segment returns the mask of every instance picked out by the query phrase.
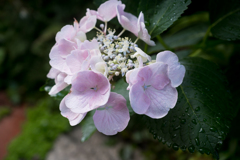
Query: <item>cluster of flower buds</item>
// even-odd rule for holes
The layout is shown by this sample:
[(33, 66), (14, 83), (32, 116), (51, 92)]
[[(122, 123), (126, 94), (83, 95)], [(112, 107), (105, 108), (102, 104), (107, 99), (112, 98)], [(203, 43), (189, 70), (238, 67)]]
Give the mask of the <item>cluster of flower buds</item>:
[[(136, 42), (140, 39), (150, 45), (155, 45), (154, 41), (150, 40), (150, 35), (145, 27), (143, 13), (141, 12), (138, 18), (131, 14), (124, 11), (125, 6), (121, 1), (115, 0), (109, 0), (102, 4), (97, 11), (87, 9), (87, 13), (79, 22), (75, 20), (73, 25), (66, 25), (56, 34), (56, 43), (52, 48), (50, 54), (50, 62), (51, 68), (47, 76), (48, 78), (55, 79), (55, 84), (51, 89), (49, 95), (55, 95), (69, 85), (71, 85), (70, 93), (63, 98), (60, 104), (60, 110), (62, 115), (68, 119), (71, 125), (75, 125), (81, 122), (89, 111), (95, 111), (93, 118), (96, 128), (101, 132), (107, 135), (113, 135), (125, 129), (130, 119), (129, 113), (125, 99), (122, 95), (112, 92), (110, 81), (115, 76), (119, 76), (126, 77), (129, 92), (130, 102), (133, 109), (137, 114), (144, 114), (154, 118), (160, 118), (164, 116), (168, 113), (169, 109), (175, 106), (177, 99), (177, 92), (176, 87), (181, 84), (185, 73), (185, 68), (179, 63), (176, 55), (170, 51), (160, 52), (157, 56), (156, 61), (151, 61), (151, 57), (145, 53), (137, 46)], [(115, 30), (107, 29), (107, 22), (116, 17), (124, 30), (117, 35)], [(136, 35), (137, 39), (133, 42), (127, 37), (120, 37), (126, 29)], [(91, 40), (87, 40), (86, 33), (93, 29), (97, 29), (97, 33), (95, 38)], [(100, 25), (100, 30), (96, 25), (97, 19), (105, 23)]]

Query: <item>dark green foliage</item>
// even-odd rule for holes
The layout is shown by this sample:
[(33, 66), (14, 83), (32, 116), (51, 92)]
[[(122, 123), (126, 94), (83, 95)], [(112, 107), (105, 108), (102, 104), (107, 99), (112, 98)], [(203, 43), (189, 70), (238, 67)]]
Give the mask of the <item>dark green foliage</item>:
[[(168, 46), (173, 49), (178, 50), (176, 49), (187, 48), (192, 48), (200, 41), (201, 41), (204, 36), (207, 29), (207, 26), (203, 24), (201, 24), (199, 25), (193, 26), (186, 29), (180, 31), (174, 34), (163, 38), (163, 39)], [(165, 49), (161, 43), (157, 42), (156, 45), (157, 46), (149, 47), (148, 52), (148, 54), (157, 53), (157, 52), (165, 50)]]
[(211, 0), (210, 3), (209, 8), (210, 13), (211, 29), (212, 34), (216, 37), (225, 40), (229, 40), (227, 41), (233, 40), (240, 39), (240, 1), (238, 0)]
[(129, 110), (130, 114), (134, 114), (133, 110), (130, 105), (129, 94), (129, 90), (127, 90), (128, 85), (129, 84), (124, 81), (125, 77), (123, 77), (123, 78), (119, 80), (115, 83), (113, 84), (114, 88), (113, 90), (112, 88), (112, 92), (115, 92), (122, 95), (126, 100), (127, 102), (127, 106)]
[(93, 120), (93, 116), (95, 112), (95, 110), (94, 110), (89, 113), (87, 115), (81, 123), (82, 135), (83, 133), (81, 140), (83, 142), (90, 138), (92, 134), (96, 131), (96, 128)]
[(138, 12), (142, 11), (144, 14), (144, 16), (146, 23), (145, 23), (149, 33), (151, 36), (153, 38), (160, 34), (172, 25), (181, 15), (187, 8), (187, 7), (191, 2), (191, 0), (153, 0), (149, 1), (145, 0), (141, 0), (139, 4), (138, 11)]
[(187, 150), (192, 153), (196, 150), (201, 153), (212, 154), (215, 158), (219, 158), (218, 152), (229, 130), (230, 124), (233, 117), (233, 113), (237, 111), (232, 106), (229, 91), (224, 87), (227, 83), (226, 79), (214, 64), (205, 60), (198, 58), (188, 58), (180, 62), (186, 67), (186, 74), (183, 83), (178, 88), (178, 101), (175, 108), (171, 109), (166, 117), (159, 119), (152, 119), (145, 116), (144, 119), (154, 137), (176, 150), (180, 148), (183, 150), (189, 149)]
[(33, 108), (29, 108), (27, 112), (27, 122), (24, 124), (22, 132), (17, 138), (13, 140), (9, 146), (8, 150), (8, 154), (5, 160), (17, 160), (22, 159), (27, 160), (31, 160), (35, 158), (39, 160), (44, 160), (46, 154), (52, 146), (55, 140), (59, 134), (70, 129), (70, 126), (67, 119), (61, 116), (58, 110), (56, 112), (54, 108), (58, 107), (58, 104), (54, 103), (55, 102), (51, 98), (47, 98), (40, 101), (37, 106)]

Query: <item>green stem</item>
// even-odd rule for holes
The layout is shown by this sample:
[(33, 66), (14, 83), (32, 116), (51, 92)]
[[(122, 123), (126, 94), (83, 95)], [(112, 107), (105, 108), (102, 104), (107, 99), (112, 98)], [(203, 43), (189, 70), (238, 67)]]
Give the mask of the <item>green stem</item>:
[(202, 44), (204, 47), (206, 42), (206, 41), (211, 30), (212, 26), (209, 26), (207, 31), (203, 39)]
[(199, 55), (202, 51), (202, 49), (197, 49), (197, 50), (190, 54), (189, 57), (195, 57)]
[(160, 35), (156, 35), (158, 36), (156, 37), (161, 44), (162, 44), (165, 49), (169, 50), (173, 51), (172, 50), (163, 40)]
[(144, 52), (147, 53), (148, 47), (148, 46), (149, 45), (145, 44)]

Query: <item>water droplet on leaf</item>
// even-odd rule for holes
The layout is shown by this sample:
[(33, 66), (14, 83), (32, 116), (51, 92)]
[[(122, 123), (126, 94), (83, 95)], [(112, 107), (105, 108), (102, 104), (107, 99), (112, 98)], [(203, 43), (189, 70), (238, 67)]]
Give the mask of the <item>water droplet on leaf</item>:
[(189, 148), (188, 146), (188, 149), (190, 153), (194, 153), (195, 149), (195, 148), (192, 144)]

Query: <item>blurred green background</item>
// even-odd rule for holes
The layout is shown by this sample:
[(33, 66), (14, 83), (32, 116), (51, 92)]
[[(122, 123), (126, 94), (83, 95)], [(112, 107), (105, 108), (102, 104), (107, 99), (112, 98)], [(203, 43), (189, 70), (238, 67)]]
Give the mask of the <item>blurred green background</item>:
[[(27, 106), (26, 113), (26, 121), (23, 126), (21, 134), (10, 144), (6, 158), (8, 160), (18, 160), (45, 159), (46, 154), (52, 146), (54, 141), (60, 133), (70, 131), (71, 129), (67, 120), (60, 115), (58, 108), (59, 101), (49, 97), (47, 93), (39, 91), (40, 87), (44, 85), (46, 81), (46, 76), (50, 68), (49, 61), (49, 53), (51, 48), (55, 42), (55, 35), (64, 25), (73, 23), (73, 18), (79, 19), (85, 15), (86, 8), (97, 9), (97, 1), (73, 0), (69, 1), (59, 0), (0, 0), (0, 90), (2, 94), (7, 96), (9, 103), (0, 102), (0, 121), (11, 114), (13, 109), (24, 104)], [(239, 101), (236, 97), (240, 94), (239, 78), (236, 76), (240, 74), (240, 66), (239, 41), (229, 42), (210, 37), (207, 42), (207, 46), (200, 48), (199, 46), (209, 24), (207, 0), (201, 1), (193, 1), (180, 19), (174, 23), (174, 25), (164, 32), (162, 36), (166, 43), (176, 51), (180, 58), (190, 54), (199, 54), (199, 56), (212, 61), (218, 64), (228, 77), (230, 86), (232, 90), (236, 106), (239, 107)], [(177, 151), (177, 152), (154, 139), (143, 126), (139, 117), (135, 114), (131, 120), (129, 125), (125, 131), (113, 137), (108, 141), (108, 145), (113, 145), (121, 141), (125, 143), (119, 154), (122, 159), (127, 160), (131, 159), (131, 154), (133, 150), (138, 149), (147, 160), (155, 160), (159, 159), (166, 160), (183, 160), (212, 159), (211, 156), (203, 155), (199, 153), (190, 154), (189, 152)], [(220, 160), (233, 159), (240, 159), (239, 137), (240, 133), (237, 124), (240, 116), (237, 116), (232, 125), (232, 129), (224, 143), (221, 149), (220, 156)], [(164, 49), (159, 43), (155, 48), (148, 47), (148, 52), (154, 54)], [(136, 8), (127, 6), (126, 10), (130, 12), (135, 13)], [(145, 47), (140, 41), (139, 45), (143, 48)], [(111, 23), (114, 25), (116, 20)]]

